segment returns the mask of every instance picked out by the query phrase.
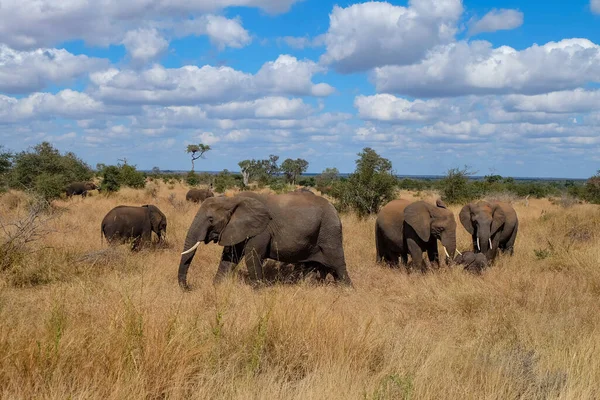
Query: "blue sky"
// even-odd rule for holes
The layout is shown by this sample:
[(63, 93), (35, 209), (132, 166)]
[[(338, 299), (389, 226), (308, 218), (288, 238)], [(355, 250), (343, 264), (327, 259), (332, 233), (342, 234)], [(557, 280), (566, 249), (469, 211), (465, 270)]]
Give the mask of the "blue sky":
[(187, 170), (192, 166), (184, 148), (194, 143), (210, 144), (213, 149), (196, 169), (235, 171), (240, 160), (278, 154), (281, 159), (302, 157), (310, 162), (309, 173), (336, 166), (343, 173), (353, 171), (357, 152), (369, 146), (391, 160), (398, 174), (442, 174), (451, 167), (469, 165), (481, 174), (493, 172), (501, 175), (586, 178), (600, 169), (600, 28), (600, 0), (528, 2), (517, 1), (423, 0), (372, 2), (313, 0), (139, 0), (135, 2), (105, 0), (100, 8), (93, 2), (21, 1), (0, 0), (0, 144), (17, 152), (47, 139), (63, 151), (74, 151), (91, 165), (116, 162), (124, 157), (137, 167)]

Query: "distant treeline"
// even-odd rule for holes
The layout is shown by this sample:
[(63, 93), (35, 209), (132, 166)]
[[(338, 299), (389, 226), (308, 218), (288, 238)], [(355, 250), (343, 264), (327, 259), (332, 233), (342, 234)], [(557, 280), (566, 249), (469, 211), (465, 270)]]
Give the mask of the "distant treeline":
[(410, 177), (398, 175), (393, 172), (391, 161), (380, 156), (372, 148), (365, 148), (358, 155), (355, 172), (343, 175), (335, 168), (327, 168), (319, 174), (307, 174), (308, 162), (302, 159), (287, 159), (279, 164), (277, 155), (271, 155), (266, 160), (240, 160), (241, 173), (225, 170), (218, 172), (202, 172), (162, 171), (156, 166), (150, 171), (141, 171), (125, 162), (114, 165), (98, 164), (94, 170), (72, 152), (62, 154), (48, 142), (44, 142), (26, 151), (11, 153), (0, 146), (0, 192), (9, 188), (27, 191), (49, 200), (60, 197), (69, 183), (95, 179), (99, 183), (103, 193), (109, 194), (118, 190), (122, 187), (143, 188), (150, 182), (163, 182), (169, 187), (177, 183), (185, 183), (190, 186), (206, 185), (221, 193), (232, 188), (243, 190), (268, 187), (278, 193), (294, 190), (297, 186), (313, 187), (332, 198), (338, 210), (353, 210), (362, 215), (376, 213), (383, 204), (396, 197), (396, 189), (416, 191), (438, 191), (445, 202), (452, 204), (459, 204), (490, 195), (506, 194), (521, 197), (566, 197), (600, 204), (600, 172), (586, 180), (564, 179), (512, 178), (493, 174), (477, 178), (468, 167), (450, 169), (444, 177)]

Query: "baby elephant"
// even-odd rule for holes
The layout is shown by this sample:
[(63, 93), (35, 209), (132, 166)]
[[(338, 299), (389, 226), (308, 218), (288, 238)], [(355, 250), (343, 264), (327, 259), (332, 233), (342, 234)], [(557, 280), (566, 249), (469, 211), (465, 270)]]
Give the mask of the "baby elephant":
[(466, 251), (454, 259), (454, 262), (458, 264), (464, 265), (464, 269), (470, 272), (477, 273), (481, 273), (483, 269), (488, 266), (488, 261), (484, 253), (475, 253), (471, 251)]
[(67, 186), (65, 190), (67, 198), (71, 198), (74, 195), (81, 195), (83, 198), (86, 197), (89, 191), (99, 189), (93, 182), (74, 182)]
[(131, 240), (132, 242), (132, 250), (138, 250), (143, 243), (150, 243), (152, 232), (156, 233), (160, 242), (162, 236), (166, 234), (167, 222), (166, 216), (155, 205), (144, 205), (140, 207), (130, 206), (118, 206), (109, 211), (102, 221), (101, 228), (102, 233), (110, 244), (124, 243)]

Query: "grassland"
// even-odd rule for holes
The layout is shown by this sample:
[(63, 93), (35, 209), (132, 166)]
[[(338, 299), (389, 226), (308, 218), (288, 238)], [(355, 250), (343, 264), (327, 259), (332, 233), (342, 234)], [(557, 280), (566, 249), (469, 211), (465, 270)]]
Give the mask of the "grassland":
[[(455, 268), (436, 270), (424, 275), (389, 269), (375, 264), (374, 218), (363, 220), (343, 214), (344, 245), (349, 272), (355, 285), (355, 290), (305, 281), (295, 284), (277, 284), (255, 291), (238, 276), (216, 288), (211, 284), (222, 249), (216, 245), (201, 246), (188, 275), (194, 290), (184, 294), (177, 285), (176, 274), (182, 243), (197, 206), (184, 202), (186, 188), (178, 186), (170, 190), (163, 183), (156, 192), (125, 190), (110, 198), (100, 196), (56, 202), (54, 216), (44, 224), (49, 231), (28, 247), (32, 250), (0, 274), (0, 397), (11, 399), (407, 399), (600, 399), (600, 208), (586, 204), (562, 208), (542, 199), (514, 203), (521, 222), (514, 257), (503, 257), (480, 277)], [(100, 237), (100, 222), (107, 211), (119, 204), (139, 205), (154, 202), (168, 217), (168, 246), (132, 254), (123, 247), (108, 252)], [(21, 194), (10, 193), (0, 197), (0, 215), (5, 222), (26, 215), (26, 201)], [(470, 241), (465, 230), (458, 225), (458, 248), (466, 250)], [(404, 191), (400, 197), (414, 197)]]

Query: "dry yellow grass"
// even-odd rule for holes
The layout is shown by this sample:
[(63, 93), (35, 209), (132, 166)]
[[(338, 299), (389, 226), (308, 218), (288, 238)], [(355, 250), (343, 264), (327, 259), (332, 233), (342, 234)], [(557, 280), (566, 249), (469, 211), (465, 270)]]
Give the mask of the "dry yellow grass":
[[(184, 202), (186, 188), (178, 185), (171, 191), (162, 183), (155, 199), (149, 191), (124, 190), (113, 198), (95, 197), (56, 202), (60, 212), (48, 224), (54, 231), (33, 246), (40, 251), (27, 256), (22, 266), (0, 273), (0, 396), (7, 399), (217, 399), (600, 399), (600, 209), (584, 204), (564, 210), (545, 200), (530, 200), (529, 207), (516, 203), (521, 224), (514, 257), (503, 257), (480, 277), (453, 268), (420, 275), (375, 265), (374, 218), (361, 221), (350, 215), (342, 215), (346, 260), (356, 290), (304, 282), (294, 285), (274, 285), (256, 291), (236, 277), (215, 289), (212, 283), (222, 248), (214, 244), (201, 247), (189, 272), (194, 291), (184, 294), (177, 285), (176, 272), (185, 234), (198, 206)], [(119, 204), (139, 205), (154, 202), (168, 217), (168, 247), (132, 254), (122, 247), (115, 252), (93, 253), (106, 247), (100, 241), (100, 222), (108, 210)], [(0, 215), (9, 219), (23, 213), (23, 200), (15, 193), (0, 197)], [(463, 228), (458, 226), (459, 249), (466, 249), (470, 241)]]

